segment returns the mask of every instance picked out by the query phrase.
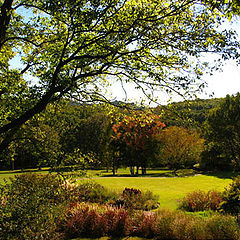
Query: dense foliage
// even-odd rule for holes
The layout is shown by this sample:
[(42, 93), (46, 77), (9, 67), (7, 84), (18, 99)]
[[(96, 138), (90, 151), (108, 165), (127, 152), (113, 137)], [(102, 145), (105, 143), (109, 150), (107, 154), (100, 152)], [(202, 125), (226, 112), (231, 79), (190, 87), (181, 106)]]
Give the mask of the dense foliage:
[(212, 111), (209, 116), (207, 122), (206, 126), (205, 137), (207, 141), (207, 148), (203, 158), (202, 165), (207, 168), (234, 169), (238, 171), (240, 168), (240, 133), (239, 129), (240, 121), (240, 95), (239, 93), (235, 96), (231, 96), (227, 95), (226, 97), (219, 107)]
[[(158, 108), (154, 110), (155, 114), (149, 113), (149, 110), (127, 110), (105, 104), (89, 105), (80, 105), (73, 102), (65, 101), (50, 105), (45, 111), (35, 117), (21, 128), (15, 136), (14, 142), (12, 142), (2, 156), (1, 169), (36, 168), (48, 166), (68, 169), (71, 165), (83, 169), (90, 167), (105, 167), (116, 173), (118, 167), (130, 167), (131, 174), (137, 174), (140, 168), (145, 175), (147, 167), (169, 167), (176, 170), (180, 168), (191, 168), (195, 164), (200, 162), (200, 167), (210, 169), (233, 169), (238, 170), (239, 140), (238, 128), (239, 122), (238, 117), (239, 95), (233, 96), (228, 96), (224, 99), (203, 101), (204, 105), (198, 99), (192, 106), (199, 104), (198, 109), (204, 109), (204, 114), (207, 119), (202, 125), (187, 125), (179, 119), (177, 126), (166, 126), (162, 123), (162, 119), (172, 119)], [(187, 120), (194, 123), (195, 119), (188, 115)]]
[(179, 209), (180, 209), (191, 212), (204, 211), (211, 210), (215, 211), (220, 209), (220, 204), (222, 203), (223, 199), (222, 193), (215, 191), (210, 191), (206, 192), (202, 191), (198, 190), (200, 191), (195, 191), (188, 194), (187, 195), (187, 196), (182, 199), (179, 200)]
[(215, 215), (206, 219), (188, 215), (182, 212), (173, 212), (165, 210), (159, 210), (155, 212), (149, 213), (139, 211), (131, 215), (126, 211), (127, 210), (91, 205), (82, 204), (73, 206), (67, 210), (61, 226), (64, 230), (65, 235), (65, 239), (81, 237), (93, 237), (98, 238), (104, 236), (118, 237), (121, 236), (135, 236), (153, 239), (219, 239), (239, 239), (239, 228), (233, 216)]
[(23, 174), (15, 177), (9, 184), (3, 185), (0, 186), (0, 197), (1, 201), (0, 208), (0, 239), (10, 239), (8, 240), (17, 239), (58, 239), (59, 236), (56, 230), (57, 219), (61, 215), (62, 205), (66, 200), (66, 194), (63, 186), (63, 182), (56, 178), (56, 176), (50, 175)]
[[(148, 211), (154, 208), (145, 208), (155, 201), (155, 197), (150, 192), (143, 193), (139, 189), (125, 188), (116, 200), (116, 195), (103, 188), (101, 185), (89, 182), (84, 182), (79, 185), (64, 182), (55, 175), (45, 175), (23, 174), (11, 179), (11, 183), (1, 186), (0, 219), (0, 239), (31, 240), (35, 239), (40, 240), (47, 239), (51, 240), (89, 237), (96, 238), (104, 236), (113, 237), (136, 236), (148, 238), (165, 239), (239, 239), (239, 226), (235, 217), (239, 212), (238, 200), (239, 196), (239, 178), (235, 179), (229, 187), (223, 194), (223, 202), (219, 205), (225, 214), (215, 213), (211, 212), (207, 217), (199, 217), (187, 214), (181, 211), (172, 211), (162, 210)], [(216, 192), (212, 191), (207, 193), (197, 192), (188, 195), (183, 201), (188, 204), (188, 211), (196, 211), (210, 209), (216, 210), (221, 200), (221, 195)], [(227, 215), (230, 211), (234, 216)]]
[(123, 159), (125, 160), (125, 164), (130, 167), (131, 174), (134, 175), (134, 167), (137, 166), (137, 175), (140, 166), (142, 170), (142, 174), (146, 174), (146, 169), (150, 162), (154, 160), (157, 144), (155, 140), (155, 136), (161, 133), (162, 128), (165, 127), (165, 124), (161, 122), (159, 116), (140, 112), (133, 114), (130, 116), (126, 116), (119, 122), (112, 127), (114, 133), (112, 137), (112, 141), (114, 145), (121, 145), (120, 153), (125, 155)]
[[(102, 186), (93, 182), (84, 182), (79, 185), (69, 183), (62, 180), (57, 175), (31, 174), (22, 174), (10, 180), (11, 182), (0, 186), (0, 240), (24, 239), (28, 240), (58, 239), (62, 239), (63, 233), (67, 233), (69, 228), (74, 227), (77, 232), (82, 236), (102, 236), (100, 229), (93, 229), (89, 233), (89, 227), (96, 227), (95, 223), (100, 222), (102, 228), (109, 233), (110, 236), (123, 235), (127, 234), (123, 230), (122, 220), (129, 215), (128, 211), (130, 212), (136, 209), (141, 210), (149, 210), (158, 207), (158, 197), (154, 196), (151, 192), (141, 193), (138, 198), (126, 199), (126, 188), (122, 194), (117, 194), (106, 189)], [(108, 209), (106, 214), (103, 210), (104, 215), (98, 215), (93, 210), (99, 208)], [(98, 204), (106, 204), (102, 207), (97, 205), (91, 210), (91, 203)], [(77, 211), (76, 206), (84, 207), (85, 210)], [(120, 200), (125, 202), (123, 208), (118, 204)], [(71, 230), (71, 234), (75, 235), (75, 231)], [(72, 221), (74, 221), (74, 226), (70, 226)], [(84, 215), (90, 211), (89, 216)], [(110, 223), (112, 228), (108, 228)]]
[(207, 119), (210, 111), (215, 108), (218, 107), (223, 100), (222, 98), (212, 98), (208, 99), (197, 99), (190, 101), (190, 100), (182, 102), (177, 102), (171, 103), (165, 106), (161, 105), (153, 109), (154, 113), (158, 115), (161, 115), (161, 120), (168, 126), (175, 126), (184, 127), (188, 128), (193, 126), (197, 127), (201, 127), (201, 126)]
[(177, 170), (181, 168), (191, 168), (200, 161), (200, 157), (203, 150), (203, 146), (204, 140), (200, 137), (199, 133), (194, 130), (189, 130), (182, 127), (172, 126), (163, 130), (163, 133), (159, 134), (158, 139), (160, 146), (160, 150), (158, 154), (159, 162), (164, 166), (168, 166), (172, 169)]
[[(234, 178), (232, 183), (230, 185), (223, 193), (223, 201), (221, 204), (221, 209), (224, 213), (225, 212), (235, 215), (239, 217), (240, 209), (240, 176)], [(239, 221), (239, 218), (238, 219)]]
[(109, 85), (118, 81), (124, 88), (130, 80), (137, 89), (141, 89), (146, 96), (152, 99), (154, 90), (165, 90), (169, 93), (176, 92), (185, 95), (191, 94), (205, 85), (201, 77), (204, 71), (209, 69), (207, 63), (199, 61), (203, 53), (217, 52), (225, 59), (237, 57), (238, 43), (235, 39), (235, 33), (227, 30), (220, 31), (223, 17), (226, 12), (230, 15), (229, 9), (238, 9), (237, 4), (232, 5), (225, 1), (221, 1), (217, 5), (212, 1), (188, 0), (159, 1), (105, 0), (95, 1), (47, 0), (5, 0), (0, 3), (0, 117), (0, 152), (4, 151), (14, 139), (20, 127), (37, 114), (43, 111), (51, 103), (68, 96), (81, 102), (92, 102), (102, 100), (106, 101), (108, 95), (105, 90)]

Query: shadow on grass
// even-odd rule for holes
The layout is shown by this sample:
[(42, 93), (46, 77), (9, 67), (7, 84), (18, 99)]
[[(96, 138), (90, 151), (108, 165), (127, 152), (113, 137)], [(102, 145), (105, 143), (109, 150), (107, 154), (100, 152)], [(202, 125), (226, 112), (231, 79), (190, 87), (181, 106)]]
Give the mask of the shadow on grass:
[(27, 173), (37, 173), (49, 171), (48, 167), (47, 169), (39, 169), (41, 170), (37, 169), (26, 169), (12, 170), (0, 171), (0, 175), (7, 175), (12, 174)]
[(213, 176), (218, 178), (227, 179), (231, 179), (239, 175), (240, 175), (240, 173), (239, 172), (223, 171), (210, 171), (208, 172), (203, 172), (202, 175), (209, 176)]
[(145, 174), (143, 176), (140, 171), (138, 175), (133, 175), (126, 173), (122, 173), (120, 172), (115, 175), (109, 173), (107, 174), (102, 173), (97, 175), (99, 177), (107, 178), (110, 177), (143, 177), (141, 178), (148, 177), (154, 178), (157, 177), (181, 177), (192, 176), (196, 174), (197, 172), (191, 169), (182, 169), (175, 172), (172, 170), (167, 170), (159, 172), (151, 172), (151, 170)]
[(133, 175), (129, 174), (124, 174), (118, 173), (120, 174), (112, 175), (114, 174), (106, 175), (100, 175), (98, 176), (106, 178), (111, 177), (117, 177), (115, 178), (120, 177), (173, 177), (176, 176), (172, 173), (149, 173), (148, 175), (148, 173), (144, 175), (140, 174), (136, 175), (137, 174)]

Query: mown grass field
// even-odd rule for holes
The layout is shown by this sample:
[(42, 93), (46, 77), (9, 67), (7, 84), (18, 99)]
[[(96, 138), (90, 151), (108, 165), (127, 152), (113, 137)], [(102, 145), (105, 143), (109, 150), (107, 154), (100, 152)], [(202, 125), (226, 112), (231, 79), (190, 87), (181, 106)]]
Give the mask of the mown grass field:
[(126, 187), (131, 188), (136, 188), (145, 191), (150, 190), (155, 194), (159, 195), (160, 204), (162, 208), (173, 209), (177, 209), (177, 203), (178, 199), (182, 198), (188, 193), (197, 190), (202, 190), (206, 191), (213, 190), (222, 191), (232, 182), (231, 178), (235, 175), (229, 172), (219, 172), (203, 174), (193, 176), (177, 177), (173, 177), (171, 170), (150, 170), (146, 176), (130, 177), (128, 170), (119, 170), (118, 176), (112, 177), (111, 173), (107, 173), (102, 171), (90, 171), (87, 173), (92, 174), (93, 180), (99, 183), (107, 188), (120, 192)]
[[(111, 172), (107, 172), (102, 170), (89, 170), (87, 174), (92, 180), (97, 182), (108, 188), (117, 192), (121, 192), (125, 187), (140, 189), (140, 190), (145, 191), (149, 190), (158, 195), (160, 204), (162, 208), (173, 209), (177, 209), (177, 200), (185, 196), (189, 192), (196, 190), (202, 190), (206, 191), (213, 190), (223, 191), (231, 182), (232, 173), (224, 172), (218, 172), (206, 174), (202, 174), (194, 176), (178, 177), (173, 177), (172, 171), (168, 170), (149, 170), (147, 176), (129, 177), (129, 169), (120, 169), (117, 176), (113, 177)], [(13, 172), (9, 171), (0, 171), (0, 183), (3, 183), (4, 178), (8, 180), (10, 178), (17, 174), (22, 174), (21, 171), (17, 171)], [(34, 172), (46, 174), (48, 172), (45, 168), (45, 171), (36, 171)], [(82, 181), (81, 179), (76, 182)]]
[(0, 184), (4, 184), (6, 182), (4, 181), (9, 182), (9, 178), (13, 178), (16, 175), (27, 173), (36, 173), (47, 174), (49, 172), (48, 169), (48, 168), (40, 170), (34, 169), (30, 169), (22, 171), (21, 170), (9, 171), (0, 171)]
[(155, 194), (159, 195), (159, 199), (161, 207), (172, 209), (177, 209), (177, 200), (185, 196), (189, 192), (200, 189), (205, 191), (214, 190), (222, 191), (227, 186), (231, 183), (231, 179), (218, 178), (214, 176), (198, 175), (200, 176), (169, 178), (133, 178), (124, 178), (126, 177), (118, 178), (101, 178), (93, 179), (97, 182), (110, 189), (118, 191), (122, 190), (126, 187), (130, 187), (139, 189), (143, 191), (150, 190)]

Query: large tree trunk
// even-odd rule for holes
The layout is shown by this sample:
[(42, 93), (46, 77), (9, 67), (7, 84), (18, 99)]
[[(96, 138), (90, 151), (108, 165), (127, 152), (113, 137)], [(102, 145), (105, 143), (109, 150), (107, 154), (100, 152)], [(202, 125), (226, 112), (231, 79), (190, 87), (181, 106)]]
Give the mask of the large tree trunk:
[(0, 8), (1, 9), (0, 12), (0, 50), (3, 46), (3, 44), (6, 37), (7, 29), (8, 29), (11, 18), (11, 12), (12, 8), (13, 0), (5, 0)]
[(134, 175), (134, 166), (130, 166), (129, 169), (130, 167), (130, 172), (133, 177)]
[(139, 173), (139, 166), (137, 164), (136, 170), (136, 174), (138, 177)]
[(146, 173), (146, 166), (143, 166), (141, 167), (142, 171), (142, 175), (145, 175)]

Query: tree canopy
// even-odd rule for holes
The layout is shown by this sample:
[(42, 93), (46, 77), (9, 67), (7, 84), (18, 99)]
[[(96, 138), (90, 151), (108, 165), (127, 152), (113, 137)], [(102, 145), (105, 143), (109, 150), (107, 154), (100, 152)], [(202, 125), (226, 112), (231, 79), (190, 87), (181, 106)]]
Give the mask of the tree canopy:
[(158, 89), (164, 89), (169, 92), (190, 93), (193, 86), (201, 87), (204, 82), (198, 82), (206, 65), (197, 60), (203, 52), (219, 52), (225, 58), (236, 57), (236, 44), (233, 32), (225, 30), (221, 32), (217, 28), (221, 23), (221, 12), (206, 1), (188, 0), (158, 0), (143, 0), (139, 1), (131, 0), (46, 0), (5, 0), (0, 3), (0, 114), (1, 119), (0, 126), (0, 153), (7, 147), (20, 127), (35, 115), (45, 109), (48, 104), (66, 96), (79, 101), (93, 101), (106, 100), (105, 90), (108, 85), (119, 80), (124, 88), (125, 83), (132, 82), (150, 98), (153, 90)]
[(239, 129), (240, 123), (240, 92), (235, 96), (227, 95), (224, 100), (218, 108), (211, 112), (207, 121), (206, 132), (205, 136), (207, 140), (208, 145), (208, 149), (206, 150), (207, 156), (205, 165), (207, 166), (219, 168), (233, 168), (236, 170), (240, 170), (240, 133)]
[(160, 134), (162, 130), (166, 125), (160, 121), (160, 117), (156, 115), (142, 112), (137, 112), (139, 113), (134, 113), (130, 116), (124, 116), (121, 121), (113, 125), (112, 130), (113, 128), (112, 142), (115, 142), (118, 146), (122, 146), (121, 153), (126, 155), (125, 156), (126, 165), (130, 167), (131, 174), (134, 174), (134, 167), (137, 166), (137, 175), (139, 167), (143, 168), (142, 169), (142, 174), (146, 174), (146, 168), (151, 160), (155, 158), (155, 152), (157, 148), (157, 142), (155, 141), (155, 137)]

